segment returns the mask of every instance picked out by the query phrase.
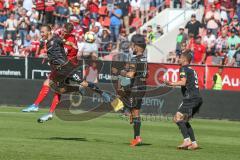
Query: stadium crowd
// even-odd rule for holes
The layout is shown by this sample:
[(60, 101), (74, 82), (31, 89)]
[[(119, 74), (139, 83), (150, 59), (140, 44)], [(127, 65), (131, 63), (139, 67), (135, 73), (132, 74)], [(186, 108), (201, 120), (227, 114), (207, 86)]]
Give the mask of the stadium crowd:
[(168, 63), (176, 63), (183, 52), (187, 50), (191, 50), (193, 54), (193, 64), (221, 65), (232, 66), (240, 66), (240, 39), (239, 35), (240, 31), (240, 0), (205, 0), (204, 7), (204, 15), (201, 21), (196, 20), (196, 15), (193, 14), (190, 21), (186, 25), (179, 28), (179, 33), (176, 39), (176, 48), (174, 52), (170, 52), (168, 58)]
[[(75, 27), (75, 34), (80, 44), (84, 40), (83, 36), (86, 32), (91, 31), (95, 34), (99, 49), (102, 54), (107, 54), (113, 51), (119, 50), (119, 46), (124, 50), (128, 50), (129, 46), (127, 37), (129, 33), (138, 29), (141, 25), (152, 17), (164, 7), (167, 7), (165, 0), (117, 0), (118, 1), (110, 0), (41, 0), (0, 0), (0, 55), (7, 56), (20, 56), (43, 57), (46, 55), (44, 49), (39, 52), (40, 40), (40, 25), (47, 24), (51, 25), (54, 32), (58, 33), (63, 25), (67, 22), (72, 22)], [(145, 35), (152, 35), (151, 25)], [(160, 25), (157, 30), (161, 31)]]

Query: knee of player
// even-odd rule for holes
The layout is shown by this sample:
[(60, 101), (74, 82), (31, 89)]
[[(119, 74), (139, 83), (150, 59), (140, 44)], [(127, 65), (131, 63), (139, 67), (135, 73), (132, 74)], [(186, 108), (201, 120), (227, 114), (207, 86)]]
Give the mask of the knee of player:
[(46, 79), (43, 84), (45, 86), (50, 86), (50, 80), (48, 79)]
[(183, 121), (184, 121), (185, 117), (184, 119), (185, 116), (181, 113), (177, 112), (174, 117), (173, 120), (176, 124), (177, 123)]

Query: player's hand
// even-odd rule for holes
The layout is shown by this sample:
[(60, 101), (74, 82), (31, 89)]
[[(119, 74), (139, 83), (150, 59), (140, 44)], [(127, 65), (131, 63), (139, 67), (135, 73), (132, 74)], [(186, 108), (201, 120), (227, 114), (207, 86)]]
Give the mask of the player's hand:
[(168, 85), (166, 86), (171, 86), (172, 83), (166, 80), (164, 80), (164, 84)]

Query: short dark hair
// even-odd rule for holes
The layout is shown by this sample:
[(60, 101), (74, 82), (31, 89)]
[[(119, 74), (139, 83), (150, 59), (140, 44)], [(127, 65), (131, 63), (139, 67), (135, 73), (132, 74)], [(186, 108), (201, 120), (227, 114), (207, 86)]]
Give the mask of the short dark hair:
[(182, 53), (182, 56), (186, 58), (189, 63), (192, 61), (193, 55), (191, 51), (186, 51)]
[(45, 24), (40, 27), (42, 28), (43, 27), (48, 28), (46, 29), (50, 32), (52, 29), (50, 25)]
[(74, 27), (75, 26), (71, 23), (66, 23), (65, 26), (66, 31), (69, 33), (71, 33), (73, 31)]
[(151, 25), (146, 26), (152, 29), (152, 25)]
[(146, 41), (144, 36), (140, 34), (136, 34), (132, 36), (131, 42), (136, 45), (144, 49), (146, 48)]

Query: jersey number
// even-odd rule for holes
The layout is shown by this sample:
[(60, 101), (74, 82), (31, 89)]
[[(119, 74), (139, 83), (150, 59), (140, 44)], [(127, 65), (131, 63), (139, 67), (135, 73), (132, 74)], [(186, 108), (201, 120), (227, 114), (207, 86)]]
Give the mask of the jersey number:
[(195, 70), (194, 71), (195, 83), (195, 87), (198, 88), (199, 88), (198, 83), (198, 76)]

